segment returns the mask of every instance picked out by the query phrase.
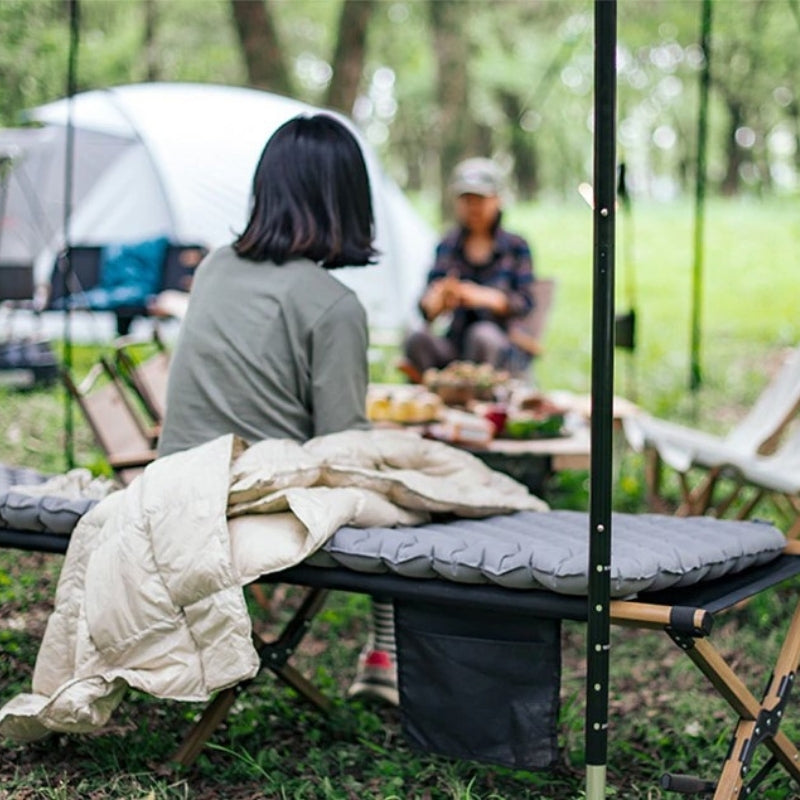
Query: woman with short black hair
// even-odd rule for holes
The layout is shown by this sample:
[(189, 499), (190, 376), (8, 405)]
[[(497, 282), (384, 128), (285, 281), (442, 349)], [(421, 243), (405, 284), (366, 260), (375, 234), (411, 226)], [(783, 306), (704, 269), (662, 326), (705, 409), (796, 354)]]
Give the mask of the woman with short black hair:
[(345, 266), (362, 266), (373, 262), (376, 252), (373, 247), (374, 230), (369, 181), (360, 147), (350, 132), (333, 117), (321, 114), (313, 117), (298, 117), (280, 127), (271, 138), (260, 159), (253, 180), (253, 206), (246, 230), (234, 242), (234, 250), (243, 258), (280, 264), (297, 257), (307, 258), (329, 269)]
[(234, 433), (251, 442), (266, 438), (289, 438), (299, 441), (350, 428), (368, 428), (365, 412), (368, 339), (366, 313), (355, 294), (329, 272), (337, 267), (366, 265), (374, 261), (374, 225), (369, 180), (361, 149), (351, 131), (331, 115), (292, 118), (276, 130), (265, 146), (254, 175), (252, 208), (246, 228), (231, 245), (214, 250), (199, 266), (192, 287), (189, 305), (171, 361), (166, 416), (158, 447), (161, 455), (192, 447), (226, 433)]

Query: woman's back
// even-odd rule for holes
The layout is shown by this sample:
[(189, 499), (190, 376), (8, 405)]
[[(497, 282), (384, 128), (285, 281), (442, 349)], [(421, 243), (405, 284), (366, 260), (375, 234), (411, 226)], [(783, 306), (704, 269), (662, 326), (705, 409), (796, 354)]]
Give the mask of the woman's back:
[(159, 445), (160, 455), (191, 447), (226, 433), (236, 433), (251, 442), (266, 438), (289, 438), (302, 442), (314, 436), (354, 427), (368, 427), (365, 416), (367, 328), (366, 315), (356, 296), (323, 268), (305, 258), (279, 265), (240, 258), (231, 247), (222, 247), (207, 258), (197, 271), (192, 289), (191, 300), (171, 363), (166, 416)]

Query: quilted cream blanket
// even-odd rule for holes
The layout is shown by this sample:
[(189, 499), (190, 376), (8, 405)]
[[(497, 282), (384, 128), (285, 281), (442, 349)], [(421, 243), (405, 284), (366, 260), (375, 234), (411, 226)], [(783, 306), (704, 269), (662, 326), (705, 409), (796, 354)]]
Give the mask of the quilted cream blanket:
[(111, 493), (81, 519), (73, 532), (56, 593), (55, 603), (36, 662), (31, 693), (15, 697), (0, 710), (0, 733), (22, 741), (38, 738), (50, 731), (88, 732), (104, 725), (130, 686), (162, 698), (205, 702), (213, 692), (253, 677), (259, 668), (242, 587), (260, 576), (297, 564), (323, 545), (342, 525), (365, 527), (424, 524), (437, 511), (474, 518), (521, 510), (546, 510), (547, 506), (511, 478), (491, 470), (471, 454), (400, 430), (351, 431), (319, 437), (302, 445), (286, 440), (266, 440), (249, 447), (232, 436), (221, 437), (199, 447), (156, 460), (127, 489)]

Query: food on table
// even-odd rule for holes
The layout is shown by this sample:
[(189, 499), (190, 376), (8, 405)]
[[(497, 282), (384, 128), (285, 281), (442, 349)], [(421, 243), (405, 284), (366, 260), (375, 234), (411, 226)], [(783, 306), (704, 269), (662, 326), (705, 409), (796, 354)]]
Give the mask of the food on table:
[(444, 413), (440, 422), (429, 427), (428, 434), (434, 438), (455, 444), (474, 447), (483, 447), (489, 444), (493, 438), (495, 429), (493, 424), (489, 420), (470, 413), (448, 408)]
[(490, 422), (491, 422), (494, 428), (494, 435), (499, 437), (503, 433), (508, 415), (508, 409), (503, 405), (489, 405), (483, 412), (482, 416)]
[(367, 397), (367, 417), (374, 422), (387, 422), (407, 424), (421, 424), (437, 420), (442, 407), (442, 401), (438, 396), (430, 392), (413, 390), (399, 386), (397, 390), (369, 390)]
[(538, 393), (533, 393), (519, 399), (519, 407), (521, 411), (530, 412), (533, 416), (541, 418), (556, 415), (562, 415), (566, 413), (566, 409), (545, 395)]
[(544, 416), (539, 416), (528, 413), (521, 412), (513, 416), (509, 416), (506, 420), (502, 436), (515, 439), (550, 438), (562, 436), (565, 418), (563, 414), (552, 414)]
[(391, 421), (391, 399), (387, 396), (367, 396), (367, 415), (370, 420), (374, 422), (381, 421)]
[[(522, 439), (551, 438), (565, 435), (565, 421), (567, 414), (567, 409), (549, 397), (539, 392), (517, 391), (512, 393), (507, 402), (483, 405), (473, 404), (472, 409), (483, 416), (493, 421), (498, 428), (497, 437), (501, 438)], [(498, 411), (504, 412), (505, 419)]]
[(491, 364), (477, 364), (465, 361), (455, 361), (441, 369), (428, 369), (423, 375), (423, 383), (431, 391), (436, 393), (448, 405), (465, 405), (474, 399), (485, 400), (495, 399), (498, 388), (505, 386), (511, 377), (508, 371), (495, 369)]

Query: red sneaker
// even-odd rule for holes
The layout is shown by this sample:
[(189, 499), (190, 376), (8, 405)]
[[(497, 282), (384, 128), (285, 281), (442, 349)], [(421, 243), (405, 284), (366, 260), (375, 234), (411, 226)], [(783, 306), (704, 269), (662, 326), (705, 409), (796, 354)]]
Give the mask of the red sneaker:
[(395, 706), (399, 706), (399, 696), (396, 665), (389, 652), (385, 651), (365, 648), (359, 656), (356, 678), (348, 691), (348, 698), (369, 699), (376, 699)]

